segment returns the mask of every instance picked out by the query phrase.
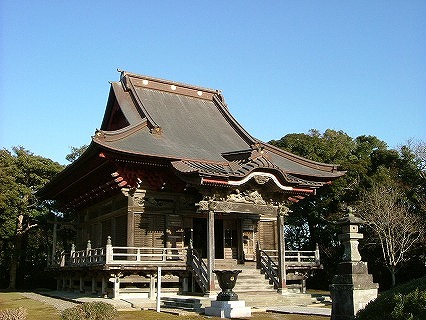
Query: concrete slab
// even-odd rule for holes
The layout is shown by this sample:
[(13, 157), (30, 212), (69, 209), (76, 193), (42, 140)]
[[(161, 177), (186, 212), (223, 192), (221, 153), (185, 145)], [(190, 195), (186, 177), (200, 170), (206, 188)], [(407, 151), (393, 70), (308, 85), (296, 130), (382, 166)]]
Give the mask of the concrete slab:
[(266, 312), (272, 312), (288, 314), (295, 314), (312, 315), (327, 316), (331, 316), (331, 309), (329, 308), (309, 307), (297, 306), (278, 306), (274, 307), (271, 307), (267, 308)]
[[(323, 308), (316, 306), (306, 307), (312, 303), (311, 295), (293, 294), (289, 296), (284, 296), (273, 293), (266, 294), (252, 293), (239, 293), (240, 298), (246, 302), (246, 306), (251, 308), (252, 312), (265, 311), (281, 313), (288, 313), (330, 316), (331, 312), (331, 308)], [(50, 297), (79, 303), (91, 301), (100, 301), (107, 302), (113, 305), (119, 310), (143, 310), (155, 308), (155, 300), (141, 298), (123, 299), (125, 300), (105, 298), (99, 296), (67, 291), (47, 291), (40, 293)], [(193, 298), (199, 300), (203, 308), (211, 306), (211, 302), (217, 299), (213, 298), (198, 296), (192, 296), (171, 294), (167, 293), (162, 296), (186, 299)], [(161, 310), (167, 310), (165, 307)]]

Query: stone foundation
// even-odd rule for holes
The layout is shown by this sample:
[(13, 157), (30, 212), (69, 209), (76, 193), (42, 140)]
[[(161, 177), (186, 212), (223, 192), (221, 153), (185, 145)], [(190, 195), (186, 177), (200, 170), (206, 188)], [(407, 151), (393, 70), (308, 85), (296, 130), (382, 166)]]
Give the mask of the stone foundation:
[(211, 301), (211, 307), (205, 307), (205, 314), (209, 316), (214, 316), (222, 318), (232, 318), (251, 317), (251, 308), (245, 306), (245, 301)]

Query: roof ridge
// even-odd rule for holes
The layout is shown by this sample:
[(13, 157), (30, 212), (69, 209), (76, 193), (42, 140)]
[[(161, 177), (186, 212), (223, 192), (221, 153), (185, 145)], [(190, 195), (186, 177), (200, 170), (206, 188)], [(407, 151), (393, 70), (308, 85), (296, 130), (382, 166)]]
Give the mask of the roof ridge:
[(161, 78), (154, 77), (146, 75), (137, 74), (125, 71), (119, 70), (117, 71), (121, 72), (120, 78), (121, 82), (126, 76), (129, 77), (140, 79), (142, 80), (153, 81), (165, 84), (178, 86), (192, 89), (199, 90), (215, 94), (219, 93), (222, 91), (216, 89), (208, 88), (200, 86), (188, 84), (186, 83), (169, 80)]

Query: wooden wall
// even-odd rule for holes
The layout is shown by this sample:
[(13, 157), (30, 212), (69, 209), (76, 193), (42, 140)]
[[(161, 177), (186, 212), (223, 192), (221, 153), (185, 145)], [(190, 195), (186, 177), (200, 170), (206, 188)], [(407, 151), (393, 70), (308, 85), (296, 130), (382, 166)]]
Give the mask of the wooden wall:
[(260, 220), (258, 224), (258, 231), (257, 238), (259, 242), (260, 246), (261, 249), (266, 250), (278, 249), (277, 228), (277, 221), (275, 220)]

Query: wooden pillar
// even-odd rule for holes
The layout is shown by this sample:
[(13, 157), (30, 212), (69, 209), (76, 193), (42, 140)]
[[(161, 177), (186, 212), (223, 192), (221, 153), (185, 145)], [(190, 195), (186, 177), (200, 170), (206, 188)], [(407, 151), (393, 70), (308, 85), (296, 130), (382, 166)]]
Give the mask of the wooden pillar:
[[(54, 216), (54, 220), (52, 242), (52, 255), (51, 260), (52, 266), (56, 266), (56, 254), (57, 236), (57, 216), (56, 213)], [(50, 212), (50, 209), (49, 210)]]
[(127, 216), (127, 246), (132, 247), (134, 246), (134, 231), (135, 233), (134, 226), (134, 214), (133, 210), (129, 210)]
[(207, 220), (207, 271), (209, 282), (208, 289), (209, 293), (215, 290), (215, 284), (213, 272), (214, 268), (215, 254), (215, 241), (214, 232), (215, 234), (214, 225), (214, 209), (211, 202), (209, 208)]
[(79, 280), (79, 289), (80, 293), (83, 293), (85, 291), (84, 288), (84, 279), (82, 275), (80, 275)]
[(105, 276), (102, 277), (101, 288), (101, 293), (104, 298), (107, 298), (108, 297), (107, 288), (107, 281), (105, 277)]
[(113, 279), (113, 299), (119, 299), (120, 283), (120, 279), (117, 274)]
[[(127, 246), (134, 246), (135, 238), (135, 211), (140, 212), (140, 210), (143, 210), (140, 203), (144, 201), (146, 191), (138, 188), (133, 192), (128, 189), (124, 193), (127, 198), (127, 206), (128, 210), (127, 215)], [(138, 184), (142, 183), (138, 177)]]
[(191, 292), (194, 293), (196, 289), (195, 283), (196, 285), (196, 280), (194, 276), (192, 276), (191, 281)]
[(91, 292), (92, 294), (96, 294), (96, 280), (95, 276), (92, 276), (91, 281)]
[(236, 220), (237, 236), (237, 259), (238, 263), (244, 263), (244, 249), (243, 245), (244, 241), (243, 234), (243, 229), (242, 231), (243, 226), (242, 219), (238, 219)]
[(149, 299), (154, 300), (155, 296), (155, 278), (154, 274), (151, 274), (150, 276), (150, 280), (149, 295)]
[(278, 208), (277, 222), (278, 244), (279, 275), (279, 283), (278, 292), (285, 293), (287, 288), (286, 285), (286, 275), (285, 252), (285, 238), (284, 227), (285, 215), (289, 209), (283, 206)]
[(189, 278), (187, 277), (183, 277), (182, 280), (182, 291), (183, 293), (187, 293), (189, 290)]
[(161, 276), (162, 278), (161, 266), (157, 267), (157, 293), (156, 310), (158, 312), (160, 312), (161, 293)]

